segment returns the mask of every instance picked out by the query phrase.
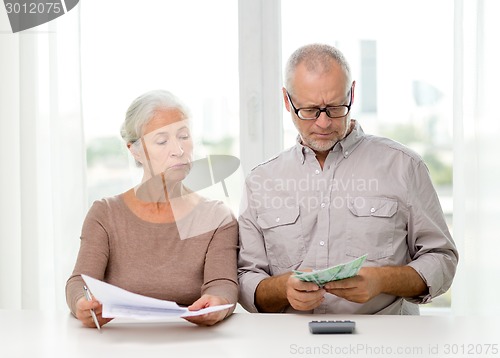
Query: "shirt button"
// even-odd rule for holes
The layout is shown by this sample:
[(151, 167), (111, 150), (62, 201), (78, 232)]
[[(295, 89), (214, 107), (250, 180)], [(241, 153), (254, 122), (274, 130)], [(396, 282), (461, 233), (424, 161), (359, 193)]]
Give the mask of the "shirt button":
[(278, 216), (275, 220), (277, 223), (280, 222), (280, 218)]
[(349, 155), (349, 152), (347, 151), (346, 150), (345, 155)]
[(325, 242), (324, 241), (320, 241), (319, 245), (320, 244), (322, 246), (324, 246)]
[(317, 175), (321, 172), (319, 170), (315, 170), (315, 174)]
[(372, 207), (370, 210), (371, 213), (374, 213), (375, 212), (375, 208)]
[(323, 208), (327, 205), (325, 203), (321, 203), (321, 207)]

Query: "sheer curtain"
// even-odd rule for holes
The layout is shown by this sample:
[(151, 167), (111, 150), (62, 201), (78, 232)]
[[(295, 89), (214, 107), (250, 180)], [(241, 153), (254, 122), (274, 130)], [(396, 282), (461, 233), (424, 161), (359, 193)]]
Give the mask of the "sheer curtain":
[(453, 288), (452, 309), (455, 314), (466, 315), (500, 315), (500, 287), (498, 283), (500, 268), (498, 255), (500, 250), (500, 207), (498, 203), (500, 196), (500, 161), (498, 157), (500, 146), (500, 120), (498, 112), (498, 88), (500, 77), (498, 43), (500, 4), (497, 0), (455, 0), (455, 60), (454, 139), (454, 236), (459, 246), (461, 257), (457, 274)]
[(84, 150), (80, 92), (79, 20), (79, 6), (65, 15), (44, 25), (12, 35), (6, 13), (0, 10), (0, 167), (0, 309), (51, 309), (64, 307), (64, 285), (74, 263), (82, 221), (86, 208)]

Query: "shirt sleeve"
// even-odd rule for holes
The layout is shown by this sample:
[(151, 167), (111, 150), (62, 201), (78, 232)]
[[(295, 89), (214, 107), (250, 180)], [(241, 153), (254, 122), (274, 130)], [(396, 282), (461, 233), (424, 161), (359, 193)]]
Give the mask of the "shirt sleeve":
[(408, 246), (412, 261), (407, 264), (416, 270), (428, 286), (428, 294), (407, 300), (416, 303), (425, 303), (447, 291), (452, 283), (458, 262), (458, 252), (447, 226), (437, 194), (432, 184), (427, 168), (421, 160), (415, 167), (413, 175), (410, 176), (408, 204), (409, 209), (408, 232)]
[(257, 203), (253, 198), (252, 194), (247, 181), (245, 187), (246, 191), (243, 197), (240, 209), (239, 224), (239, 244), (238, 269), (238, 276), (240, 287), (240, 294), (239, 303), (248, 311), (254, 313), (258, 312), (255, 303), (255, 292), (258, 285), (263, 279), (270, 277), (270, 272), (266, 252), (264, 238), (262, 232), (257, 224), (256, 217), (256, 207)]

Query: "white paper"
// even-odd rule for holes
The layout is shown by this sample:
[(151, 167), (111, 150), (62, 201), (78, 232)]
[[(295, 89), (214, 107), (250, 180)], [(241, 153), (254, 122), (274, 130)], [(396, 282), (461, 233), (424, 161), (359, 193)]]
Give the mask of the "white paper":
[(174, 302), (152, 298), (127, 291), (118, 287), (82, 274), (82, 277), (93, 296), (103, 305), (102, 317), (107, 318), (130, 318), (146, 320), (159, 319), (167, 317), (185, 317), (196, 316), (227, 309), (233, 306), (233, 304), (229, 304), (209, 307), (195, 311), (190, 311), (185, 307), (181, 307)]

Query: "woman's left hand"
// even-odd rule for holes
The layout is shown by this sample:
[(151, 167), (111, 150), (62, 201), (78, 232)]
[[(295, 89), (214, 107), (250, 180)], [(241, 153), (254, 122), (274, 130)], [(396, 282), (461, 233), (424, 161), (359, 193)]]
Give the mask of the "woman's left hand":
[[(229, 309), (214, 312), (198, 316), (184, 317), (184, 319), (192, 323), (202, 326), (209, 326), (213, 325), (222, 320), (227, 316), (228, 310), (233, 308), (227, 308)], [(196, 311), (205, 308), (213, 306), (228, 304), (230, 303), (227, 299), (217, 296), (205, 294), (196, 301), (191, 305), (187, 307), (189, 311)]]

